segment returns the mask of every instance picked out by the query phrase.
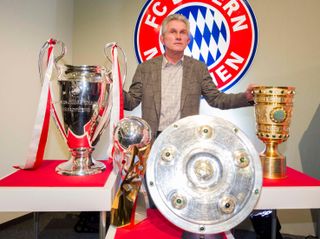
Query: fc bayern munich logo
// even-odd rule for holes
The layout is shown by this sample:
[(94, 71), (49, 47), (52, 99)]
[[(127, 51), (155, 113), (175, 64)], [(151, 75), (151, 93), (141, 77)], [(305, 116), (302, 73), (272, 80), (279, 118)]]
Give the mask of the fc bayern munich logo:
[(215, 83), (220, 90), (224, 91), (230, 88), (234, 85), (242, 78), (249, 68), (253, 60), (256, 51), (258, 38), (257, 33), (257, 25), (255, 17), (251, 8), (247, 1), (243, 0), (202, 0), (198, 1), (186, 0), (148, 0), (144, 6), (139, 16), (135, 30), (135, 50), (137, 58), (140, 63), (160, 55), (164, 53), (164, 49), (160, 41), (161, 24), (166, 16), (177, 13), (185, 16), (190, 21), (190, 42), (185, 51), (185, 54), (206, 63), (210, 73)]

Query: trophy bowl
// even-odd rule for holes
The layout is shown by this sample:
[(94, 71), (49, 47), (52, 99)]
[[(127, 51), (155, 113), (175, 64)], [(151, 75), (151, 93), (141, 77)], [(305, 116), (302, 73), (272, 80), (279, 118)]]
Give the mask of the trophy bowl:
[(108, 111), (110, 110), (108, 104), (108, 99), (111, 80), (109, 78), (106, 69), (100, 66), (91, 66), (83, 65), (79, 66), (65, 65), (58, 65), (58, 75), (57, 80), (51, 81), (51, 89), (52, 99), (51, 112), (56, 123), (71, 152), (71, 156), (69, 160), (57, 166), (56, 172), (63, 175), (90, 175), (99, 173), (105, 170), (105, 164), (101, 162), (94, 160), (92, 156), (92, 152), (108, 119)]
[(295, 93), (295, 87), (284, 87), (262, 86), (258, 86), (253, 88), (255, 107), (256, 129), (258, 138), (266, 145), (264, 151), (260, 153), (260, 157), (263, 169), (263, 177), (271, 179), (278, 179), (286, 177), (286, 157), (278, 151), (278, 145), (288, 139), (289, 135), (289, 128), (291, 121), (293, 105), (293, 100)]
[(230, 230), (244, 220), (252, 211), (259, 197), (262, 184), (262, 172), (260, 158), (252, 143), (242, 131), (230, 122), (222, 118), (202, 115), (196, 115), (183, 118), (166, 128), (157, 138), (152, 146), (148, 161), (146, 175), (147, 185), (151, 196), (157, 208), (167, 219), (177, 226), (185, 230), (186, 237), (189, 233), (196, 237), (189, 236), (184, 238), (207, 238), (202, 235), (211, 236)]
[(119, 175), (123, 176), (127, 173), (131, 164), (132, 152), (132, 147), (136, 146), (139, 151), (142, 151), (149, 146), (150, 146), (152, 137), (151, 134), (151, 129), (149, 125), (146, 121), (141, 118), (134, 116), (127, 116), (120, 120), (117, 124), (113, 132), (114, 140), (113, 154), (112, 154), (114, 170), (119, 173), (125, 171), (126, 173)]
[(135, 145), (140, 149), (151, 143), (151, 130), (149, 125), (146, 121), (141, 118), (134, 116), (127, 116), (118, 122), (114, 131), (114, 141), (116, 142), (120, 145), (123, 150), (127, 150), (130, 146)]
[[(113, 124), (116, 119), (117, 102), (118, 89), (120, 85), (122, 86), (120, 65), (118, 61), (118, 48), (120, 49), (123, 56), (124, 69), (123, 74), (124, 80), (126, 72), (126, 56), (123, 50), (114, 42), (105, 44), (104, 53), (107, 60), (112, 65), (111, 69), (103, 66), (93, 65), (84, 65), (76, 66), (65, 64), (59, 64), (66, 51), (66, 46), (62, 41), (51, 39), (45, 43), (41, 49), (38, 60), (40, 77), (43, 84), (45, 79), (50, 79), (45, 82), (50, 84), (48, 95), (52, 116), (71, 153), (69, 160), (57, 166), (56, 172), (62, 175), (72, 175), (76, 176), (89, 175), (100, 173), (105, 170), (105, 164), (99, 161), (94, 160), (92, 156), (93, 150), (105, 128), (111, 122)], [(59, 49), (59, 54), (55, 51)]]

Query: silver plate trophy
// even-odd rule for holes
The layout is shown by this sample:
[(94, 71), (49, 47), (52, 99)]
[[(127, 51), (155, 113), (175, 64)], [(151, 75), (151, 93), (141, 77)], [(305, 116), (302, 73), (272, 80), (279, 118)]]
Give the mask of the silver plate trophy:
[[(52, 98), (51, 108), (51, 112), (55, 122), (61, 134), (66, 142), (71, 153), (71, 156), (69, 160), (57, 166), (56, 172), (62, 175), (73, 175), (77, 176), (97, 174), (105, 170), (105, 164), (92, 158), (92, 152), (99, 139), (105, 127), (109, 123), (111, 107), (110, 100), (110, 90), (112, 86), (112, 71), (102, 66), (88, 65), (72, 66), (74, 65), (59, 64), (59, 60), (65, 55), (66, 49), (64, 43), (60, 41), (56, 41), (55, 50), (59, 45), (61, 51), (58, 56), (54, 55), (54, 62), (56, 73), (51, 79), (50, 84), (51, 100)], [(39, 61), (39, 67), (41, 72), (42, 67), (48, 45), (45, 44), (40, 54)], [(105, 52), (112, 46), (108, 43), (105, 47)], [(110, 60), (107, 54), (106, 57)]]
[[(259, 197), (262, 185), (262, 170), (259, 155), (253, 145), (242, 131), (231, 123), (221, 118), (210, 116), (191, 116), (182, 119), (173, 124), (161, 133), (152, 146), (148, 161), (146, 175), (147, 183), (151, 196), (160, 212), (171, 222), (197, 238), (200, 234), (204, 238), (219, 238), (218, 233), (227, 231), (239, 224), (251, 213)], [(187, 238), (193, 238), (190, 234)]]

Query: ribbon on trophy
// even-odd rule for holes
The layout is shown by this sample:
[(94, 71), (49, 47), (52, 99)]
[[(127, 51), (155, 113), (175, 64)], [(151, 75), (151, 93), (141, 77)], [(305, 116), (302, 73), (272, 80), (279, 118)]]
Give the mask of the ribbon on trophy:
[[(109, 158), (113, 159), (114, 149), (114, 143), (113, 138), (114, 130), (119, 121), (124, 117), (124, 109), (123, 96), (122, 87), (124, 82), (122, 81), (125, 79), (122, 79), (118, 56), (118, 48), (119, 46), (115, 43), (114, 42), (106, 45), (105, 49), (111, 47), (111, 61), (108, 56), (106, 52), (105, 51), (106, 56), (111, 62), (112, 64), (112, 76), (113, 82), (112, 86), (111, 93), (113, 96), (109, 103), (113, 106), (112, 107), (110, 118), (109, 141), (110, 142), (108, 152)], [(124, 60), (126, 61), (125, 56), (124, 54)], [(124, 76), (125, 78), (125, 73)]]
[[(36, 120), (34, 126), (31, 140), (27, 154), (27, 158), (24, 165), (20, 165), (14, 166), (14, 168), (23, 169), (30, 169), (30, 170), (38, 168), (41, 164), (43, 160), (44, 153), (47, 140), (49, 127), (50, 117), (51, 96), (50, 89), (50, 81), (54, 64), (54, 48), (56, 44), (56, 40), (50, 39), (43, 45), (40, 54), (47, 50), (47, 58), (45, 74), (40, 74), (42, 79), (40, 80), (43, 82), (40, 97), (39, 103), (36, 116)], [(39, 68), (41, 67), (39, 63)]]

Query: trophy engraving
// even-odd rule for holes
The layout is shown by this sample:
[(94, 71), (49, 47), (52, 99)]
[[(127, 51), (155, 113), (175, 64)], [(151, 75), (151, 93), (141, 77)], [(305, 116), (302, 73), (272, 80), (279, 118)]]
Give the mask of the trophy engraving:
[(295, 87), (284, 87), (258, 86), (253, 89), (255, 105), (256, 129), (258, 138), (265, 144), (265, 149), (260, 154), (263, 170), (263, 174), (265, 178), (275, 179), (284, 178), (286, 177), (286, 157), (278, 151), (278, 145), (288, 139), (289, 135), (289, 128), (291, 120), (293, 105), (293, 99), (295, 92)]
[(71, 152), (71, 158), (66, 162), (59, 165), (56, 170), (59, 174), (72, 175), (87, 175), (99, 173), (105, 169), (105, 165), (101, 162), (94, 160), (91, 155), (93, 148), (97, 142), (99, 133), (97, 130), (100, 122), (103, 122), (102, 117), (109, 117), (103, 114), (108, 111), (108, 105), (107, 103), (111, 81), (104, 68), (97, 66), (75, 66), (65, 65), (59, 67), (59, 74), (57, 82), (52, 83), (53, 88), (55, 83), (57, 88), (55, 93), (58, 93), (58, 98), (53, 100), (52, 105), (52, 111), (56, 122), (66, 141)]

